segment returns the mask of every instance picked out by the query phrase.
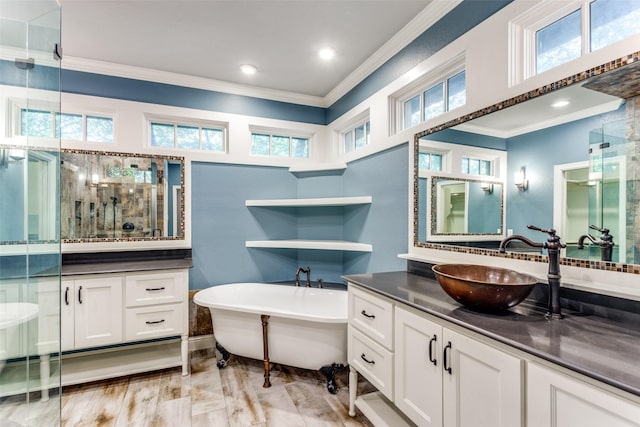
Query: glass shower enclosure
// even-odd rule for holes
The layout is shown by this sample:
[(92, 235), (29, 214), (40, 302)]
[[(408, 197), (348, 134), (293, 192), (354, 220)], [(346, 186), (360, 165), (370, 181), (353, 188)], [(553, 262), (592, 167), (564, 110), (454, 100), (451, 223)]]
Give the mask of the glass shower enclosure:
[(0, 425), (5, 426), (52, 426), (60, 424), (60, 287), (61, 253), (59, 232), (60, 166), (60, 143), (57, 120), (60, 110), (60, 6), (53, 1), (0, 1), (0, 290)]

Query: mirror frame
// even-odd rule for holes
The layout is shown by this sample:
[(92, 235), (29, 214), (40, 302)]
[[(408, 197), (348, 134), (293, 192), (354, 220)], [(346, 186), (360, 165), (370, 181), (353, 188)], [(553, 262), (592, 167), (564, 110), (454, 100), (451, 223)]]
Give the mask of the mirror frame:
[[(636, 62), (640, 61), (640, 51), (635, 52), (535, 89), (443, 123), (414, 134), (413, 173), (413, 247), (418, 248), (432, 249), (455, 252), (462, 252), (490, 256), (546, 263), (548, 259), (547, 255), (512, 253), (508, 252), (503, 255), (496, 250), (471, 247), (454, 246), (435, 242), (419, 242), (418, 229), (419, 188), (418, 183), (418, 155), (421, 138), (475, 119), (527, 101), (554, 91), (582, 82), (593, 77), (614, 71)], [(640, 274), (640, 264), (626, 264), (593, 260), (589, 260), (561, 257), (560, 264), (569, 266), (627, 273)]]
[(489, 183), (493, 185), (501, 185), (504, 187), (504, 183), (493, 179), (489, 180), (484, 180), (472, 178), (463, 178), (451, 176), (430, 175), (429, 194), (431, 202), (431, 206), (428, 210), (429, 213), (426, 219), (427, 240), (435, 242), (451, 242), (458, 241), (469, 242), (482, 240), (491, 241), (499, 241), (505, 237), (504, 231), (505, 227), (505, 201), (506, 193), (504, 188), (501, 188), (500, 207), (500, 214), (501, 232), (491, 233), (447, 233), (437, 232), (436, 214), (437, 210), (436, 201), (438, 180), (456, 181), (462, 183)]
[(137, 153), (115, 152), (94, 150), (74, 149), (61, 148), (60, 151), (61, 160), (64, 153), (77, 154), (95, 155), (114, 156), (132, 158), (151, 158), (180, 163), (181, 167), (180, 170), (180, 204), (182, 207), (178, 224), (180, 233), (175, 236), (124, 237), (110, 238), (96, 238), (98, 237), (84, 238), (60, 239), (63, 244), (109, 243), (134, 242), (174, 241), (183, 241), (186, 239), (185, 214), (186, 209), (185, 200), (185, 168), (186, 164), (184, 156), (165, 155), (152, 153)]

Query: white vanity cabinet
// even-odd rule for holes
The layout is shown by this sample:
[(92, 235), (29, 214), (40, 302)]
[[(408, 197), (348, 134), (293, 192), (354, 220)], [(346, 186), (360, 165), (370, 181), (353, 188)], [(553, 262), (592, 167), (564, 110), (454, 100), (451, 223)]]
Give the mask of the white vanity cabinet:
[[(452, 329), (446, 322), (386, 298), (366, 291), (349, 283), (349, 330), (348, 341), (350, 372), (350, 414), (355, 415), (355, 405), (377, 426), (393, 426), (408, 425), (429, 426), (510, 427), (523, 425), (522, 387), (523, 381), (523, 360), (470, 336)], [(357, 375), (362, 374), (379, 391), (370, 395), (356, 397)]]
[(97, 276), (80, 276), (69, 279), (62, 279), (61, 300), (61, 349), (64, 351), (109, 345), (121, 342), (123, 338), (123, 275), (106, 274)]
[(570, 427), (574, 426), (587, 427), (623, 427), (640, 426), (640, 405), (589, 383), (534, 362), (528, 362), (527, 367), (527, 427)]
[(516, 357), (441, 325), (425, 314), (414, 313), (399, 307), (395, 307), (395, 405), (419, 426), (479, 426), (506, 427), (522, 425), (522, 361)]

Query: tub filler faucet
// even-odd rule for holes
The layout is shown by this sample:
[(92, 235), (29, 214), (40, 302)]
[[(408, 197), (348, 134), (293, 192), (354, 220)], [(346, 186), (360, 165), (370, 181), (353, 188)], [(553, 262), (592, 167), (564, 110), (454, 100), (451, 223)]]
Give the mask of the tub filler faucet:
[(306, 273), (306, 286), (309, 287), (311, 286), (310, 277), (310, 273), (311, 271), (309, 266), (305, 269), (301, 267), (299, 267), (296, 272), (295, 279), (295, 284), (296, 286), (300, 286), (300, 273)]
[(554, 229), (544, 229), (529, 224), (527, 228), (549, 234), (549, 237), (546, 242), (540, 243), (534, 242), (523, 236), (519, 235), (512, 235), (502, 240), (499, 247), (499, 253), (506, 253), (506, 245), (513, 240), (519, 240), (532, 247), (547, 249), (549, 266), (547, 276), (549, 288), (549, 294), (547, 318), (552, 319), (558, 319), (562, 318), (560, 303), (560, 276), (559, 258), (560, 250), (567, 246), (561, 242)]
[(585, 239), (590, 240), (594, 244), (599, 246), (601, 251), (601, 261), (612, 261), (612, 253), (614, 244), (613, 240), (613, 236), (609, 234), (610, 229), (604, 228), (600, 228), (594, 225), (590, 225), (589, 228), (601, 232), (600, 240), (596, 240), (591, 234), (585, 234), (579, 237), (577, 249), (584, 249), (584, 243)]

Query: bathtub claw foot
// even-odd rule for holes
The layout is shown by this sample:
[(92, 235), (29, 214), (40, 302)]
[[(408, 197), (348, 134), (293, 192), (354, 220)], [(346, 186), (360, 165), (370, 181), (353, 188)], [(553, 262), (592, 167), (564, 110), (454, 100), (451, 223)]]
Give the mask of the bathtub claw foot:
[(336, 374), (345, 367), (343, 364), (333, 363), (333, 364), (324, 366), (320, 368), (320, 372), (326, 376), (327, 380), (327, 389), (330, 394), (337, 394), (338, 388), (335, 378)]
[(220, 352), (222, 356), (220, 360), (218, 360), (216, 364), (219, 369), (226, 367), (229, 361), (231, 354), (221, 345), (216, 341), (216, 346), (215, 344), (216, 349)]

